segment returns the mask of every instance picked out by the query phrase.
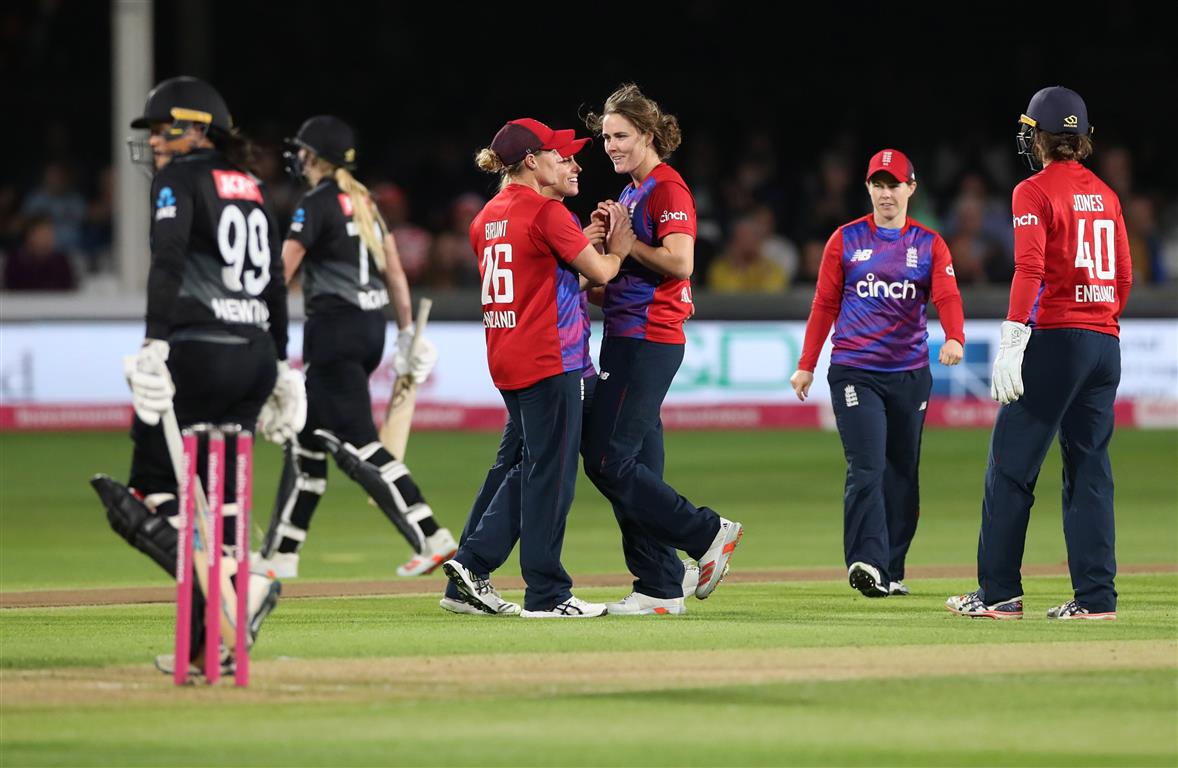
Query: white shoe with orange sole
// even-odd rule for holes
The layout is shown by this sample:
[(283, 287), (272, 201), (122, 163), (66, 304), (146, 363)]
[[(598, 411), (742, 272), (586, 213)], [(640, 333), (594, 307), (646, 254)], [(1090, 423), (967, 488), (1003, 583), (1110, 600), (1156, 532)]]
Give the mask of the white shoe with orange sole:
[(409, 577), (429, 574), (455, 555), (458, 549), (458, 545), (448, 528), (439, 528), (435, 533), (426, 538), (422, 553), (416, 554), (406, 563), (398, 567), (396, 571), (398, 576)]

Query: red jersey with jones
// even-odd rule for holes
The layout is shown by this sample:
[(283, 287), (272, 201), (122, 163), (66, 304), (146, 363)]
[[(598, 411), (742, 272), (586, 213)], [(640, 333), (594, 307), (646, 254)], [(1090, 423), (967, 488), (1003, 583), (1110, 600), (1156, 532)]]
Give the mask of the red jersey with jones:
[[(660, 274), (631, 257), (623, 262), (618, 275), (606, 285), (602, 307), (605, 319), (604, 335), (635, 338), (664, 343), (685, 344), (683, 325), (694, 312), (690, 281)], [(669, 165), (660, 162), (640, 185), (629, 184), (618, 200), (630, 210), (633, 229), (639, 241), (657, 248), (665, 236), (679, 232), (696, 238), (697, 223), (694, 199), (682, 177)]]
[(1116, 193), (1078, 161), (1056, 161), (1015, 187), (1012, 198), (1015, 251), (1015, 275), (1012, 283), (1007, 320), (1043, 328), (1078, 328), (1119, 336), (1119, 318), (1130, 293), (1132, 278), (1130, 251), (1121, 205)]
[(520, 184), (509, 184), (482, 209), (472, 222), (469, 235), (472, 246), (480, 261), (481, 293), (489, 370), (496, 387), (502, 390), (523, 389), (547, 377), (583, 368), (588, 354), (580, 313), (578, 274), (569, 264), (590, 244), (562, 204)]

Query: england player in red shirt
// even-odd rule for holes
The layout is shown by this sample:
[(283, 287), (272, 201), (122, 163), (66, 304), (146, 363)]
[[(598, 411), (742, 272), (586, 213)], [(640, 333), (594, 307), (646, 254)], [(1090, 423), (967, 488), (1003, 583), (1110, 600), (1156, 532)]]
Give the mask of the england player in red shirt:
[[(571, 594), (571, 579), (559, 561), (567, 515), (573, 499), (582, 421), (583, 374), (588, 356), (580, 302), (578, 273), (599, 284), (611, 280), (634, 241), (633, 231), (616, 205), (606, 237), (607, 253), (598, 253), (561, 203), (540, 193), (543, 188), (557, 183), (561, 149), (575, 139), (573, 130), (555, 131), (537, 120), (526, 118), (506, 123), (476, 159), (480, 168), (505, 178), (500, 192), (477, 214), (470, 227), (471, 245), (480, 259), (482, 305), (490, 373), (505, 402), (511, 421), (519, 426), (523, 443), (520, 483), (520, 555), (522, 574), (527, 585), (522, 618), (573, 618), (605, 615), (605, 605), (584, 602)], [(442, 566), (465, 602), (488, 613), (499, 613), (500, 601), (488, 582), (507, 529), (480, 527), (463, 542), (454, 558)]]
[(963, 616), (1021, 620), (1023, 613), (1022, 558), (1036, 481), (1045, 456), (1058, 431), (1063, 463), (1063, 524), (1074, 597), (1046, 613), (1049, 619), (1116, 619), (1113, 480), (1108, 448), (1114, 428), (1114, 403), (1120, 376), (1119, 319), (1129, 296), (1132, 280), (1129, 245), (1119, 199), (1109, 187), (1079, 162), (1092, 154), (1091, 130), (1085, 103), (1078, 93), (1058, 85), (1037, 91), (1019, 121), (1018, 151), (1038, 173), (1016, 186), (1012, 198), (1015, 245), (1015, 274), (992, 377), (992, 396), (1002, 403), (993, 430), (986, 475), (978, 556), (979, 590), (947, 599), (947, 609)]
[(941, 364), (956, 365), (963, 357), (963, 310), (947, 245), (939, 234), (907, 216), (908, 201), (917, 188), (912, 162), (900, 150), (883, 149), (872, 157), (865, 177), (874, 212), (838, 228), (826, 244), (800, 359), (790, 382), (800, 400), (806, 400), (819, 354), (832, 325), (835, 329), (828, 377), (835, 415), (847, 462), (844, 502), (844, 551), (850, 585), (868, 597), (909, 594), (904, 582), (906, 556), (916, 531), (919, 514), (919, 466), (921, 441), (931, 383), (925, 312), (930, 298), (937, 307), (946, 338), (939, 355)]
[[(689, 280), (693, 270), (696, 217), (694, 200), (682, 177), (665, 162), (682, 140), (677, 120), (630, 83), (617, 90), (606, 100), (602, 114), (587, 117), (588, 129), (600, 135), (615, 171), (631, 178), (620, 198), (638, 238), (617, 276), (604, 287), (604, 337), (599, 359), (599, 375), (584, 448), (585, 473), (611, 502), (623, 536), (623, 549), (628, 568), (635, 577), (632, 593), (619, 602), (608, 604), (610, 613), (623, 615), (684, 614), (683, 584), (686, 569), (676, 550), (681, 549), (700, 562), (696, 598), (707, 598), (722, 579), (742, 532), (741, 524), (724, 519), (708, 507), (696, 507), (663, 480), (663, 444), (660, 408), (684, 355), (684, 324), (694, 311)], [(608, 207), (600, 207), (598, 216), (611, 216)]]

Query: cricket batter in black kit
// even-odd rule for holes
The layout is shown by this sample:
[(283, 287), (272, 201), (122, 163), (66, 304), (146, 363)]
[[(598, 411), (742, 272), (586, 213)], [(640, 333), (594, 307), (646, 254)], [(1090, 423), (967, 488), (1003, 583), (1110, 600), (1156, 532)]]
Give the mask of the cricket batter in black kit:
[(945, 606), (953, 613), (977, 618), (1022, 619), (1023, 611), (1021, 565), (1036, 482), (1046, 454), (1058, 433), (1063, 465), (1063, 528), (1074, 595), (1046, 613), (1050, 620), (1116, 619), (1113, 477), (1108, 451), (1114, 428), (1114, 404), (1121, 373), (1119, 318), (1129, 297), (1132, 281), (1132, 263), (1121, 204), (1115, 192), (1081, 163), (1094, 150), (1086, 105), (1077, 92), (1057, 85), (1037, 91), (1019, 121), (1018, 150), (1036, 174), (1016, 185), (1012, 197), (1015, 261), (1008, 311), (992, 373), (992, 397), (1002, 403), (993, 430), (985, 479), (978, 553), (978, 590), (948, 598)]
[[(172, 409), (181, 428), (198, 423), (232, 423), (252, 432), (262, 405), (271, 398), (276, 420), (298, 423), (303, 399), (301, 378), (284, 370), (288, 315), (276, 229), (257, 179), (242, 168), (248, 145), (233, 126), (225, 101), (210, 84), (188, 76), (164, 80), (149, 93), (143, 114), (130, 127), (151, 130), (148, 144), (132, 143), (132, 161), (150, 163), (154, 171), (151, 195), (150, 264), (147, 290), (146, 337), (138, 353), (126, 361), (136, 416), (131, 432), (134, 450), (128, 487), (100, 474), (92, 480), (115, 531), (174, 576), (177, 556), (177, 482), (160, 423), (162, 415)], [(261, 622), (277, 602), (280, 583), (261, 576), (250, 579), (251, 634), (255, 637)], [(192, 661), (203, 658), (203, 595), (194, 591)], [(226, 466), (226, 498), (235, 498), (233, 463)], [(227, 520), (224, 544), (232, 544), (236, 526)], [(174, 659), (159, 656), (156, 665), (167, 672)], [(225, 504), (225, 517), (236, 515), (236, 504)]]
[(254, 570), (267, 570), (284, 579), (297, 576), (298, 559), (314, 512), (327, 485), (327, 452), (344, 472), (362, 487), (415, 550), (410, 560), (396, 570), (399, 576), (413, 576), (431, 572), (458, 549), (450, 530), (439, 526), (407, 467), (380, 444), (372, 416), (368, 379), (382, 359), (387, 321), (383, 310), (392, 300), (400, 330), (394, 364), (397, 374), (413, 376), (419, 384), (427, 378), (438, 356), (428, 339), (419, 339), (413, 359), (408, 356), (414, 336), (409, 288), (394, 241), (364, 186), (352, 176), (356, 154), (353, 128), (337, 117), (322, 114), (304, 121), (287, 155), (291, 173), (311, 187), (300, 200), (281, 251), (287, 282), (301, 269), (307, 317), (303, 340), (309, 418), (298, 437), (262, 429), (267, 438), (286, 445), (284, 466), (270, 527)]

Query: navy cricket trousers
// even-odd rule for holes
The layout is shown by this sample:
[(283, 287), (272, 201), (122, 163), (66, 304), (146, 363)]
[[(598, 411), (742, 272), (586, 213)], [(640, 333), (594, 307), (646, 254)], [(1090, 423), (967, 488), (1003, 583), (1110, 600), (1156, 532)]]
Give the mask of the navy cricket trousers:
[(832, 402), (847, 464), (844, 498), (844, 552), (846, 565), (860, 561), (879, 568), (885, 585), (904, 578), (906, 557), (916, 531), (919, 515), (919, 466), (921, 442), (931, 384), (931, 374), (928, 366), (909, 371), (883, 372), (831, 364), (828, 373)]
[(634, 590), (645, 595), (665, 599), (681, 597), (684, 568), (676, 550), (682, 549), (695, 559), (703, 556), (719, 531), (720, 517), (707, 507), (696, 507), (663, 480), (663, 451), (660, 409), (684, 355), (684, 346), (608, 335), (603, 341), (599, 362), (599, 377), (587, 430), (584, 458), (586, 474), (602, 494), (610, 501), (622, 533), (624, 558), (631, 573), (635, 576)]
[[(460, 547), (455, 559), (476, 574), (488, 574), (501, 564), (514, 545), (516, 533), (520, 543), (521, 571), (526, 584), (524, 608), (528, 610), (548, 610), (571, 597), (571, 579), (560, 562), (567, 517), (574, 497), (582, 422), (582, 371), (578, 370), (546, 378), (524, 389), (501, 391), (511, 422), (517, 425), (522, 443), (519, 465), (518, 503), (513, 503), (509, 483), (501, 483), (481, 523)], [(496, 515), (519, 515), (518, 527), (513, 527), (508, 519)]]
[(1119, 341), (1116, 336), (1080, 329), (1034, 330), (1024, 355), (1022, 371), (1025, 395), (1000, 409), (993, 430), (986, 473), (978, 556), (978, 576), (982, 599), (990, 605), (1022, 595), (1021, 566), (1034, 491), (1043, 460), (1058, 431), (1062, 458), (1062, 517), (1069, 567), (1076, 603), (1092, 612), (1115, 612), (1115, 536), (1112, 469), (1107, 450), (1114, 430), (1114, 403), (1121, 370)]
[[(461, 545), (482, 526), (481, 538), (485, 542), (500, 542), (499, 552), (493, 552), (485, 545), (479, 556), (488, 567), (487, 575), (506, 562), (519, 537), (521, 470), (523, 447), (522, 436), (514, 421), (509, 417), (506, 422), (494, 463), (489, 470), (469, 513), (460, 538)], [(582, 377), (583, 394), (582, 409), (584, 421), (591, 408), (597, 378), (595, 374)], [(445, 595), (455, 601), (461, 598), (456, 587), (447, 579)]]

